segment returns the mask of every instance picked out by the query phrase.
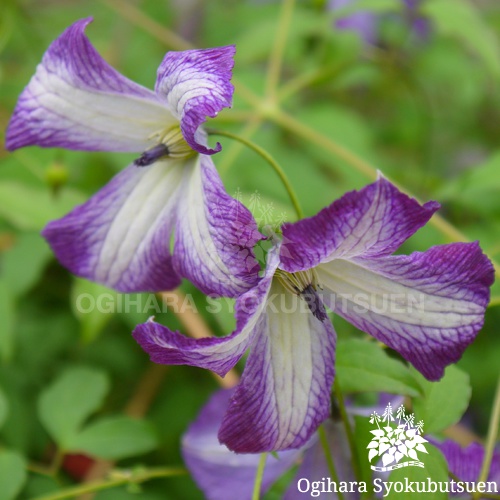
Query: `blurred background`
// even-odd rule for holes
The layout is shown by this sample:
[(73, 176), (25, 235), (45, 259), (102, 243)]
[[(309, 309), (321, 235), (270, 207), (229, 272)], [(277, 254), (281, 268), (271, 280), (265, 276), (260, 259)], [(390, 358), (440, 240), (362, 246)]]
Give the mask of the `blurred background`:
[[(152, 315), (173, 329), (182, 329), (178, 315), (138, 295), (126, 298), (71, 275), (55, 261), (39, 232), (49, 220), (60, 217), (94, 193), (136, 156), (127, 154), (91, 153), (32, 147), (9, 153), (3, 147), (5, 130), (17, 99), (52, 40), (78, 18), (95, 17), (86, 34), (105, 59), (128, 78), (153, 89), (157, 68), (167, 50), (237, 44), (234, 105), (209, 125), (246, 136), (270, 152), (286, 171), (307, 215), (313, 215), (348, 190), (357, 189), (374, 180), (376, 169), (423, 202), (433, 198), (443, 204), (440, 213), (451, 225), (430, 224), (402, 246), (405, 253), (460, 239), (478, 240), (491, 259), (500, 259), (500, 3), (494, 0), (443, 0), (299, 1), (295, 3), (283, 51), (280, 84), (275, 92), (268, 92), (269, 57), (281, 32), (282, 5), (275, 1), (122, 0), (2, 0), (0, 7), (0, 331), (0, 447), (0, 462), (14, 468), (0, 470), (0, 488), (11, 487), (11, 498), (33, 498), (82, 479), (95, 464), (89, 457), (118, 461), (120, 465), (180, 465), (179, 438), (218, 383), (208, 372), (179, 366), (156, 372), (129, 332)], [(278, 178), (258, 155), (225, 137), (217, 137), (224, 149), (214, 160), (229, 193), (243, 201), (252, 211), (260, 226), (294, 220), (294, 211)], [(500, 366), (500, 286), (494, 285), (484, 328), (458, 365), (470, 375), (473, 397), (465, 420), (472, 431), (484, 437)], [(203, 499), (189, 475), (144, 483), (140, 499)], [(187, 282), (181, 292), (189, 294), (210, 330), (217, 335), (228, 334), (234, 323), (227, 306), (217, 315), (205, 311), (206, 298)], [(67, 421), (80, 425), (94, 425), (80, 446), (87, 454), (64, 456), (75, 451), (57, 432)], [(115, 500), (134, 498), (134, 492), (122, 487), (99, 492), (96, 499)], [(336, 317), (334, 323), (340, 337), (360, 334)], [(71, 404), (85, 406), (80, 416), (71, 416)], [(115, 431), (113, 444), (106, 440), (112, 427)], [(131, 434), (138, 436), (135, 443), (125, 442)], [(276, 492), (265, 498), (280, 498)]]

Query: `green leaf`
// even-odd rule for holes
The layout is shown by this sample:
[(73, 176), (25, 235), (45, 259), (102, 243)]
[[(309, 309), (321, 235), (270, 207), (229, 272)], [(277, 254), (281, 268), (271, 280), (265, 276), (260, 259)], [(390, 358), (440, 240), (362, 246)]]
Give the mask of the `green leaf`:
[(13, 347), (14, 341), (13, 337), (14, 329), (14, 315), (15, 309), (12, 294), (4, 279), (0, 279), (0, 319), (1, 317), (0, 326), (0, 356), (3, 361), (9, 361), (13, 352)]
[(3, 390), (0, 387), (0, 427), (2, 426), (6, 419), (8, 415), (9, 409), (9, 404), (6, 396)]
[(72, 368), (64, 373), (50, 386), (41, 393), (38, 403), (38, 411), (41, 421), (51, 436), (63, 450), (67, 450), (67, 444), (74, 434), (77, 433), (84, 421), (95, 411), (100, 407), (109, 389), (109, 382), (105, 373), (87, 368)]
[[(419, 458), (424, 464), (423, 468), (414, 466), (397, 469), (391, 473), (387, 482), (402, 482), (403, 484), (414, 482), (423, 482), (427, 483), (429, 479), (436, 483), (442, 482), (447, 483), (448, 479), (448, 468), (446, 460), (440, 451), (428, 443), (424, 444), (428, 454), (419, 453)], [(384, 488), (384, 498), (391, 500), (421, 500), (425, 495), (426, 499), (428, 494), (424, 494), (417, 492), (405, 491), (398, 493), (393, 491), (386, 496)], [(439, 493), (439, 484), (435, 492), (430, 493), (432, 500), (448, 500), (448, 493)]]
[(438, 30), (444, 35), (456, 37), (460, 39), (481, 58), (495, 77), (500, 77), (500, 48), (497, 37), (481, 17), (480, 11), (469, 2), (465, 0), (433, 0), (428, 2), (423, 3), (422, 10), (425, 14), (432, 18), (436, 25)]
[(86, 427), (80, 432), (72, 437), (68, 445), (71, 451), (84, 452), (97, 457), (110, 460), (117, 460), (141, 454), (153, 450), (157, 445), (157, 439), (150, 424), (144, 421), (125, 416), (104, 418)]
[(1, 496), (2, 500), (6, 500), (15, 499), (25, 483), (27, 475), (26, 472), (26, 463), (22, 456), (15, 452), (7, 450), (0, 450), (0, 478)]
[(355, 339), (339, 343), (337, 348), (336, 375), (342, 391), (347, 393), (367, 391), (386, 392), (415, 396), (419, 394), (419, 386), (412, 376), (407, 366), (398, 360), (389, 357), (387, 353), (376, 343)]
[(2, 181), (0, 184), (0, 199), (3, 201), (0, 205), (0, 215), (12, 224), (20, 229), (33, 230), (40, 230), (51, 220), (56, 219), (64, 215), (72, 209), (76, 205), (85, 201), (84, 197), (81, 193), (69, 189), (65, 189), (56, 196), (52, 195), (48, 189), (42, 189), (29, 186), (13, 181)]
[[(116, 292), (102, 285), (82, 279), (76, 279), (71, 293), (73, 297), (71, 301), (74, 314), (79, 319), (81, 326), (81, 338), (86, 343), (90, 342), (96, 339), (103, 329), (113, 316), (113, 313), (117, 312), (118, 296)], [(132, 296), (128, 295), (123, 297), (129, 298)]]
[(425, 379), (420, 373), (413, 369), (414, 375), (423, 390), (423, 396), (414, 398), (413, 401), (413, 408), (417, 420), (423, 420), (425, 424), (424, 431), (426, 434), (438, 432), (458, 422), (467, 408), (471, 394), (471, 389), (469, 375), (458, 368), (454, 364), (446, 368), (444, 377), (439, 382), (431, 382)]
[(489, 157), (486, 162), (475, 166), (467, 170), (453, 180), (447, 182), (438, 195), (441, 200), (447, 198), (456, 201), (461, 207), (465, 207), (485, 216), (491, 215), (494, 212), (500, 213), (500, 200), (498, 194), (500, 187), (500, 152), (496, 152)]
[(21, 295), (27, 291), (37, 282), (41, 275), (44, 267), (53, 254), (39, 233), (24, 233), (19, 235), (13, 247), (4, 253), (3, 268), (3, 276), (10, 289), (13, 296), (17, 296)]

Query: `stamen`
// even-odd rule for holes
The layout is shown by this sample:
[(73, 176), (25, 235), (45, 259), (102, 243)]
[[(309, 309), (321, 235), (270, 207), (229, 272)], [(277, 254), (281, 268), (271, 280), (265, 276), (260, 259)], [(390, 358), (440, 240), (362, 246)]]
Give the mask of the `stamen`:
[(169, 148), (165, 144), (161, 143), (152, 148), (143, 152), (141, 156), (134, 161), (134, 165), (141, 167), (149, 166), (161, 158), (169, 155)]
[(318, 320), (322, 322), (328, 319), (327, 313), (321, 300), (315, 289), (312, 285), (308, 285), (301, 293), (301, 297), (305, 300), (309, 308), (312, 313)]
[(306, 271), (300, 271), (293, 273), (289, 273), (277, 268), (275, 275), (283, 286), (287, 290), (293, 294), (300, 296), (306, 303), (312, 313), (318, 320), (322, 322), (328, 319), (327, 313), (321, 300), (316, 291), (318, 286), (318, 282), (317, 275), (314, 269), (310, 269)]

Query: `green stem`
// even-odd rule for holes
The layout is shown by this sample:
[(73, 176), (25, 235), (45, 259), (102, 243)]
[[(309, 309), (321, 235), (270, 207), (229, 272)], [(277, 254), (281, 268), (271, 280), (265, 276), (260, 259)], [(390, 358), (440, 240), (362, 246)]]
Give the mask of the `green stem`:
[(279, 81), (283, 61), (283, 57), (288, 35), (289, 28), (293, 13), (294, 5), (294, 0), (283, 0), (282, 9), (273, 47), (269, 60), (266, 85), (266, 95), (270, 102), (276, 102), (276, 91)]
[(209, 134), (224, 136), (239, 141), (257, 153), (264, 159), (265, 159), (278, 175), (284, 186), (294, 207), (294, 208), (299, 219), (304, 218), (304, 214), (301, 208), (297, 197), (284, 171), (271, 155), (259, 146), (249, 140), (235, 134), (226, 131), (218, 130), (209, 130)]
[(69, 488), (50, 494), (35, 498), (34, 500), (61, 500), (99, 491), (105, 489), (127, 484), (138, 484), (155, 478), (168, 477), (186, 474), (186, 470), (182, 468), (154, 468), (136, 473), (132, 471), (121, 470), (112, 472), (110, 479), (103, 481), (92, 482)]
[[(319, 438), (323, 449), (327, 463), (330, 476), (333, 481), (338, 485), (340, 481), (336, 470), (328, 441), (324, 427), (323, 423), (318, 429)], [(343, 500), (344, 498), (343, 494), (339, 491), (337, 494), (339, 500)]]
[[(244, 144), (240, 142), (236, 142), (231, 145), (231, 147), (224, 150), (224, 155), (222, 155), (222, 159), (216, 164), (221, 174), (226, 173), (233, 164), (243, 148), (244, 148)], [(256, 118), (248, 121), (246, 126), (239, 132), (239, 136), (249, 141), (258, 130), (262, 124), (262, 118)]]
[(253, 492), (252, 496), (252, 500), (259, 500), (263, 477), (267, 455), (267, 453), (262, 453), (259, 462), (257, 470), (255, 479)]
[(351, 453), (353, 470), (356, 478), (358, 482), (362, 480), (359, 458), (354, 437), (346, 410), (344, 401), (343, 396), (338, 383), (337, 378), (335, 378), (334, 383), (334, 391), (339, 409), (340, 414), (343, 422), (347, 437)]
[[(487, 438), (485, 448), (485, 453), (481, 470), (478, 480), (478, 482), (486, 482), (489, 473), (496, 440), (498, 436), (500, 423), (500, 376), (497, 383), (497, 387), (490, 420)], [(476, 492), (473, 496), (474, 499), (480, 498), (483, 493)]]

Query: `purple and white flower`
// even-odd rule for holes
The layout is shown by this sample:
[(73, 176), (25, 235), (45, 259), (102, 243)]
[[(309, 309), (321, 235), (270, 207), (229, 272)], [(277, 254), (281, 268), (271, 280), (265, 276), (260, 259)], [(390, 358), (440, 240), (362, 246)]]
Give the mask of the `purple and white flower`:
[[(186, 465), (198, 485), (203, 491), (207, 500), (233, 500), (237, 497), (241, 500), (251, 500), (254, 482), (260, 458), (260, 454), (236, 454), (220, 443), (217, 438), (217, 432), (231, 396), (234, 390), (218, 390), (203, 408), (196, 419), (190, 426), (182, 438), (181, 447), (182, 454)], [(276, 480), (296, 463), (302, 454), (302, 450), (288, 450), (267, 458), (263, 477), (261, 493), (265, 493)]]
[[(217, 432), (234, 390), (218, 390), (208, 401), (182, 438), (181, 449), (185, 463), (192, 476), (208, 500), (232, 500), (236, 498), (243, 500), (251, 500), (260, 454), (235, 454), (217, 440)], [(265, 493), (283, 474), (295, 465), (300, 465), (283, 498), (287, 500), (301, 499), (305, 494), (298, 489), (309, 482), (321, 481), (330, 476), (330, 472), (323, 447), (318, 435), (314, 434), (306, 444), (298, 449), (279, 452), (267, 457), (263, 477), (261, 494)], [(322, 423), (339, 480), (347, 482), (355, 480), (352, 466), (351, 453), (343, 422), (329, 418)], [(392, 401), (396, 407), (404, 398), (382, 393), (376, 406), (366, 407), (347, 405), (346, 409), (349, 414), (368, 416), (374, 409), (382, 412), (387, 402)], [(344, 493), (343, 497), (350, 500), (360, 498), (357, 493)], [(335, 493), (323, 496), (327, 498), (338, 498)]]
[[(251, 500), (260, 455), (255, 453), (245, 454), (236, 454), (217, 441), (217, 431), (234, 390), (219, 390), (213, 395), (183, 436), (181, 448), (185, 463), (192, 476), (208, 500), (231, 500), (236, 497), (245, 500)], [(265, 493), (284, 473), (295, 465), (299, 465), (294, 478), (283, 495), (284, 500), (298, 500), (304, 497), (305, 489), (309, 490), (314, 483), (321, 485), (330, 476), (330, 472), (324, 449), (316, 433), (301, 449), (284, 451), (268, 457), (264, 471), (261, 494)], [(462, 482), (473, 484), (478, 481), (485, 453), (484, 447), (478, 443), (474, 443), (463, 449), (458, 443), (449, 440), (441, 442), (430, 436), (425, 437), (442, 452), (448, 464), (449, 471)], [(339, 481), (348, 483), (355, 480), (353, 473), (352, 458), (344, 426), (342, 422), (329, 418), (322, 423)], [(374, 410), (382, 413), (386, 403), (392, 401), (394, 408), (403, 403), (403, 397), (380, 393), (376, 406), (362, 407), (346, 404), (346, 412), (351, 415), (360, 415), (368, 417)], [(500, 451), (495, 449), (487, 481), (500, 486)], [(355, 500), (360, 497), (359, 492), (343, 493), (343, 498)], [(321, 494), (326, 498), (339, 498), (335, 492)]]
[[(61, 263), (76, 274), (124, 292), (157, 291), (176, 287), (185, 276), (206, 293), (237, 296), (257, 283), (259, 269), (252, 250), (261, 237), (249, 211), (226, 193), (210, 156), (222, 149), (219, 143), (213, 148), (208, 147), (206, 134), (200, 126), (209, 117), (215, 117), (221, 109), (231, 105), (233, 88), (230, 82), (235, 46), (167, 53), (159, 68), (154, 92), (127, 79), (107, 64), (85, 36), (84, 31), (92, 18), (77, 21), (51, 44), (35, 74), (21, 95), (7, 130), (6, 147), (11, 150), (30, 145), (92, 151), (137, 152), (138, 158), (87, 202), (61, 219), (49, 223), (43, 232)], [(172, 253), (170, 249), (171, 235), (176, 234)]]
[(360, 190), (348, 193), (313, 217), (283, 226), (282, 241), (269, 252), (265, 274), (257, 286), (239, 297), (236, 302), (237, 327), (233, 334), (224, 338), (189, 339), (151, 320), (137, 327), (133, 335), (154, 362), (165, 364), (184, 364), (206, 368), (224, 376), (250, 347), (250, 352), (241, 381), (232, 397), (219, 433), (220, 441), (236, 452), (258, 452), (301, 447), (329, 415), (331, 386), (333, 381), (336, 335), (323, 305), (399, 353), (430, 380), (438, 380), (442, 375), (446, 366), (457, 361), (482, 326), (494, 273), (492, 265), (476, 243), (458, 243), (439, 246), (409, 255), (392, 255), (399, 246), (428, 221), (439, 205), (433, 201), (422, 205), (402, 193), (384, 178)]
[[(449, 470), (452, 474), (462, 482), (477, 483), (479, 479), (485, 454), (484, 446), (478, 443), (472, 443), (464, 448), (454, 441), (448, 440), (441, 442), (431, 439), (432, 444), (438, 448), (444, 455), (448, 464)], [(493, 454), (489, 472), (486, 481), (496, 483), (499, 490), (500, 488), (500, 449), (495, 449)]]

